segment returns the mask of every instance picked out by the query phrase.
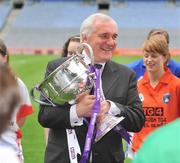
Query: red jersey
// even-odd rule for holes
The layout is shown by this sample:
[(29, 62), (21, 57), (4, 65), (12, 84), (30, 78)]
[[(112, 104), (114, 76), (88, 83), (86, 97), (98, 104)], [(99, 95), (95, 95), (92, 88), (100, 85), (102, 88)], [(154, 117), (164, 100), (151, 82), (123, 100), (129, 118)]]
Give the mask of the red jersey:
[(145, 74), (143, 78), (138, 81), (138, 88), (139, 96), (142, 102), (143, 110), (146, 117), (146, 121), (143, 128), (142, 128), (140, 132), (134, 134), (132, 141), (132, 150), (135, 152), (139, 149), (142, 143), (147, 136), (153, 131), (159, 127), (168, 123), (180, 117), (180, 79), (176, 77), (171, 73), (169, 69), (167, 69), (163, 76), (161, 78), (159, 82), (156, 87), (153, 88), (150, 84), (147, 72)]

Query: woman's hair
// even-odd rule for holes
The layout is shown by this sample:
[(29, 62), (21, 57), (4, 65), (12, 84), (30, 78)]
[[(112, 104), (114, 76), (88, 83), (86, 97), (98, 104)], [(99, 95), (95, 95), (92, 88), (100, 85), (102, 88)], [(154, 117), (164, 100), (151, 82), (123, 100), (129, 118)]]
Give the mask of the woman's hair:
[(80, 43), (80, 36), (79, 35), (75, 35), (71, 37), (64, 43), (61, 55), (63, 57), (67, 57), (68, 51), (68, 49), (70, 42), (76, 42)]
[(169, 35), (167, 31), (163, 29), (157, 29), (159, 28), (155, 29), (152, 29), (148, 34), (147, 39), (150, 39), (151, 36), (158, 35), (164, 35), (168, 44), (169, 44), (170, 40), (169, 42)]
[(20, 94), (16, 78), (13, 73), (8, 64), (0, 62), (0, 135), (5, 130), (8, 125), (13, 113), (15, 109), (19, 103), (20, 99)]
[(9, 55), (8, 50), (4, 42), (2, 42), (4, 41), (0, 39), (0, 55), (4, 57), (7, 57), (7, 63), (9, 63)]
[(166, 64), (170, 58), (170, 56), (169, 47), (166, 39), (164, 35), (153, 35), (155, 36), (151, 36), (148, 40), (146, 40), (143, 46), (143, 52), (154, 53), (158, 53), (163, 56), (167, 58)]

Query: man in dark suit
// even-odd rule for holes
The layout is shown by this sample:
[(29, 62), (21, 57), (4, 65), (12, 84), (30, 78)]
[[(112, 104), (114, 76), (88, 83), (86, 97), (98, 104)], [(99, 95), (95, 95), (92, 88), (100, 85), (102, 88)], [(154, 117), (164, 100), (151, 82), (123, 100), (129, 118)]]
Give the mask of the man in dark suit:
[[(102, 119), (107, 114), (118, 117), (123, 116), (126, 118), (120, 123), (128, 132), (136, 132), (140, 131), (144, 123), (145, 119), (141, 106), (141, 103), (138, 95), (135, 76), (135, 73), (126, 67), (109, 60), (112, 58), (113, 51), (116, 47), (116, 39), (118, 35), (118, 29), (117, 24), (110, 16), (98, 13), (91, 15), (85, 19), (81, 25), (80, 31), (81, 41), (90, 45), (93, 50), (95, 63), (103, 65), (101, 69), (102, 73), (101, 80), (104, 99), (101, 103), (100, 112), (97, 119)], [(48, 143), (45, 155), (45, 163), (67, 163), (72, 162), (70, 157), (68, 148), (69, 144), (69, 138), (66, 133), (66, 129), (74, 129), (76, 138), (77, 135), (78, 145), (83, 153), (88, 126), (83, 120), (84, 117), (88, 118), (91, 117), (91, 111), (96, 97), (87, 93), (82, 93), (79, 98), (76, 104), (70, 104), (68, 103), (54, 107), (40, 105), (40, 109), (38, 117), (39, 123), (44, 127), (50, 128)], [(112, 130), (97, 142), (92, 144), (90, 160), (87, 162), (100, 163), (124, 163), (124, 155), (122, 141), (122, 137)], [(47, 76), (55, 69), (67, 59), (65, 57), (54, 61), (49, 62), (47, 67), (46, 76)], [(87, 65), (88, 63), (88, 53), (85, 58)]]

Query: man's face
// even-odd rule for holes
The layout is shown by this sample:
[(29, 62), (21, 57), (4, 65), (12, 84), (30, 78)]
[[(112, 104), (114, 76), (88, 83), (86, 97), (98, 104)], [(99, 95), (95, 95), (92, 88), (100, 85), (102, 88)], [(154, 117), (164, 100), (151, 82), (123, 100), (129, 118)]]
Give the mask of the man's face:
[(111, 59), (112, 57), (113, 52), (116, 47), (116, 40), (118, 35), (118, 31), (117, 26), (114, 21), (96, 21), (94, 24), (93, 28), (93, 32), (88, 36), (86, 36), (83, 38), (83, 42), (85, 42), (89, 44), (92, 47), (94, 55), (95, 62), (100, 62), (102, 63), (107, 61)]

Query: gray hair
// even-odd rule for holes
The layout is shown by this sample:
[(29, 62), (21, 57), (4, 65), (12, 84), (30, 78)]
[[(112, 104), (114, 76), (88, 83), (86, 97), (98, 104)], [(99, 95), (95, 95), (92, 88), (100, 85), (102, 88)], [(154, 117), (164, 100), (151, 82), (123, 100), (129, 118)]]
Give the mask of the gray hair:
[(96, 20), (101, 21), (113, 21), (117, 24), (114, 19), (107, 15), (100, 13), (97, 13), (93, 14), (87, 17), (82, 23), (80, 28), (80, 32), (81, 38), (83, 34), (88, 35), (90, 35), (93, 31), (93, 25)]

